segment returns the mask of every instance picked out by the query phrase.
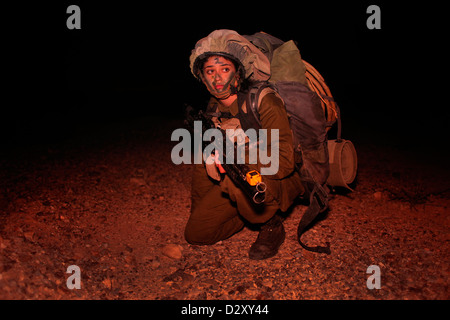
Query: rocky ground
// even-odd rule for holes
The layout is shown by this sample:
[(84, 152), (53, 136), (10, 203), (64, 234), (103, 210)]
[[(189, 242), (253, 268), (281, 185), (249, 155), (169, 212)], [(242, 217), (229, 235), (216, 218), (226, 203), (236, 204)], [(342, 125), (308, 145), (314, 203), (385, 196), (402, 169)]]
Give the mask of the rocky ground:
[[(189, 245), (183, 238), (184, 227), (190, 212), (190, 165), (173, 165), (169, 153), (175, 143), (170, 141), (170, 133), (182, 123), (177, 120), (143, 118), (112, 123), (99, 127), (89, 126), (79, 127), (72, 137), (58, 142), (4, 150), (0, 163), (0, 299), (249, 299), (293, 300), (302, 299), (449, 299), (449, 250), (450, 174), (439, 165), (446, 160), (430, 156), (423, 161), (407, 150), (365, 142), (355, 143), (359, 158), (359, 174), (355, 191), (351, 193), (333, 193), (330, 211), (303, 235), (303, 240), (310, 245), (330, 243), (332, 255), (322, 255), (303, 251), (296, 239), (296, 227), (306, 207), (296, 206), (285, 221), (287, 237), (277, 256), (263, 261), (248, 260), (247, 252), (258, 233), (248, 227), (229, 239), (211, 246)], [(70, 265), (79, 266), (81, 274), (81, 289), (68, 289), (66, 281), (72, 275), (66, 272)], [(373, 264), (380, 268), (381, 288), (369, 290), (366, 284), (369, 277), (367, 270)]]

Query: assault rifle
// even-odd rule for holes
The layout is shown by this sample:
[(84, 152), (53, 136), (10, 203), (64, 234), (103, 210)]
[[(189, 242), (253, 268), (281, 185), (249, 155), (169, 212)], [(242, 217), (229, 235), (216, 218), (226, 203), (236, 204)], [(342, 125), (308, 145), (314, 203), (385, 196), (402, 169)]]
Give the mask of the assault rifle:
[[(209, 143), (214, 143), (215, 149), (223, 159), (232, 160), (230, 164), (224, 161), (221, 165), (230, 179), (237, 186), (256, 204), (262, 204), (265, 200), (266, 185), (262, 180), (260, 173), (256, 170), (252, 170), (245, 164), (241, 163), (237, 163), (237, 143), (230, 140), (224, 130), (217, 128), (222, 133), (223, 141), (202, 142), (202, 152)], [(212, 121), (210, 116), (206, 114), (201, 110), (196, 114), (194, 108), (187, 105), (185, 108), (185, 123), (189, 129), (194, 130), (194, 121), (201, 121), (202, 125), (202, 133), (204, 133), (207, 129), (214, 128), (214, 124)], [(211, 155), (215, 155), (213, 151)]]

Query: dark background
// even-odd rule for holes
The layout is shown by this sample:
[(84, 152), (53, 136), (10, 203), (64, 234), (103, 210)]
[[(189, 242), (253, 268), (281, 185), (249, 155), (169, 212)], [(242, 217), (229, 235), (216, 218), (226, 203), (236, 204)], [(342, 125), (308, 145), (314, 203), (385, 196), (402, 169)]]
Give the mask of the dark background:
[[(5, 145), (17, 145), (53, 141), (63, 142), (74, 134), (79, 125), (114, 122), (132, 118), (157, 116), (182, 117), (185, 102), (200, 108), (208, 98), (206, 90), (191, 76), (189, 68), (189, 55), (197, 40), (220, 28), (233, 29), (242, 34), (264, 31), (285, 40), (296, 40), (303, 58), (316, 67), (326, 80), (341, 108), (345, 136), (351, 140), (358, 136), (370, 137), (378, 141), (401, 143), (422, 140), (434, 143), (445, 141), (448, 111), (442, 103), (430, 103), (425, 85), (429, 82), (422, 73), (429, 61), (423, 58), (433, 40), (423, 30), (430, 25), (424, 17), (429, 13), (440, 9), (398, 2), (394, 5), (386, 1), (312, 2), (275, 1), (271, 4), (231, 2), (143, 2), (55, 1), (54, 4), (21, 3), (4, 11), (7, 23), (4, 51), (8, 57), (4, 61), (6, 71), (5, 102), (2, 107), (2, 139)], [(81, 30), (68, 30), (66, 26), (67, 8), (72, 3), (81, 7)], [(372, 3), (381, 7), (381, 30), (367, 30), (367, 8)]]

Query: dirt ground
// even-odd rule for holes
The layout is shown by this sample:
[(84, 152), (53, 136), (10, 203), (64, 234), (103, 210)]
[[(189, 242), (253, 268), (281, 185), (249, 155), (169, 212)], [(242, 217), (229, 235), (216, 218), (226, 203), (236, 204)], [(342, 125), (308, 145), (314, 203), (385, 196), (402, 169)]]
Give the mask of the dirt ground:
[[(359, 173), (355, 191), (350, 193), (333, 193), (329, 211), (302, 238), (308, 245), (331, 243), (331, 256), (311, 253), (301, 248), (296, 239), (296, 227), (306, 207), (296, 206), (285, 219), (286, 239), (277, 256), (263, 261), (253, 261), (248, 258), (248, 250), (258, 233), (248, 227), (229, 239), (211, 246), (188, 245), (183, 235), (190, 210), (190, 165), (173, 165), (169, 153), (176, 143), (169, 140), (171, 132), (182, 125), (180, 120), (142, 118), (95, 126), (80, 127), (72, 136), (64, 141), (4, 150), (0, 163), (0, 299), (209, 299), (213, 300), (256, 299), (285, 300), (308, 299), (449, 299), (449, 250), (450, 174), (440, 166), (444, 160), (428, 155), (425, 160), (397, 147), (355, 142), (359, 160)], [(381, 289), (367, 289), (368, 269), (373, 264), (380, 268)], [(66, 282), (71, 275), (65, 271), (72, 265), (80, 267), (81, 289), (68, 289)]]

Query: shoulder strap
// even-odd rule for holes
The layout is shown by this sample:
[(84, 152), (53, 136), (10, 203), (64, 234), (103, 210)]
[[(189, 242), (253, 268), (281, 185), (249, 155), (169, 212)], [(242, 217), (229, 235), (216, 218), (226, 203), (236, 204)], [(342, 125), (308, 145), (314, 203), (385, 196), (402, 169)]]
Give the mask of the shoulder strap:
[(259, 105), (262, 99), (267, 93), (272, 92), (277, 92), (274, 86), (268, 82), (259, 82), (250, 86), (246, 98), (246, 104), (249, 114), (256, 120), (254, 120), (258, 125), (260, 129), (262, 126), (260, 119), (259, 110)]
[[(258, 82), (253, 84), (244, 92), (238, 93), (238, 102), (239, 108), (238, 117), (241, 123), (242, 128), (246, 130), (250, 128), (258, 129), (262, 128), (262, 126), (258, 110), (260, 101), (264, 97), (260, 95), (262, 94), (264, 89), (270, 88), (274, 90), (273, 86), (267, 82)], [(244, 109), (244, 102), (245, 104), (245, 112)]]

